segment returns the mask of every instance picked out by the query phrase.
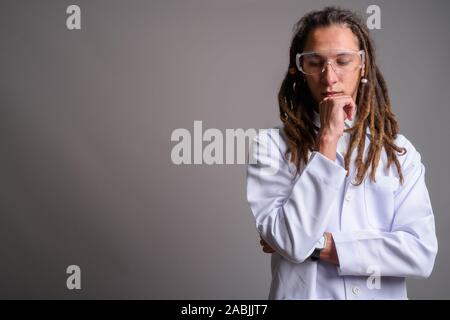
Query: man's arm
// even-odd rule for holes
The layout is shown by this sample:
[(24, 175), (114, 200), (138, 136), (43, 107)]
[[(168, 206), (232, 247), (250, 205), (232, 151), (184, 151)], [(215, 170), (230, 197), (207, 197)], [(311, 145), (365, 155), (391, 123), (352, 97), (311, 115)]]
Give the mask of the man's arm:
[(334, 240), (337, 256), (339, 260), (339, 275), (369, 275), (374, 266), (378, 267), (382, 276), (426, 278), (431, 274), (438, 248), (433, 211), (425, 181), (425, 168), (421, 161), (420, 155), (410, 143), (408, 150), (408, 160), (403, 168), (404, 184), (396, 193), (394, 197), (394, 218), (391, 230), (387, 232), (376, 230), (363, 230), (351, 232), (333, 232), (332, 236)]
[[(334, 264), (339, 265), (339, 261), (337, 255), (337, 253), (333, 238), (332, 239), (332, 234), (328, 232), (325, 232), (324, 235), (326, 238), (326, 246), (321, 251), (320, 256), (320, 260), (330, 263)], [(260, 239), (260, 244), (262, 247), (263, 252), (268, 253), (274, 253), (275, 251), (268, 243), (261, 238)], [(321, 246), (317, 245), (314, 247), (318, 248)]]
[[(329, 216), (336, 203), (336, 199), (340, 186), (345, 182), (346, 170), (317, 151), (312, 153), (308, 163), (304, 168), (297, 180), (293, 180), (293, 175), (290, 171), (283, 152), (279, 147), (281, 137), (277, 136), (276, 130), (267, 130), (256, 137), (253, 144), (253, 158), (256, 159), (256, 164), (249, 164), (247, 174), (247, 199), (255, 219), (257, 229), (261, 237), (280, 254), (292, 262), (300, 263), (307, 259), (318, 240), (322, 237), (329, 220)], [(273, 174), (266, 174), (269, 172), (276, 172)]]
[[(363, 230), (352, 232), (324, 232), (327, 239), (327, 245), (320, 255), (320, 260), (339, 266), (339, 275), (371, 275), (374, 266), (379, 268), (382, 276), (388, 276), (425, 278), (429, 276), (432, 271), (438, 247), (435, 231), (434, 217), (428, 192), (425, 183), (425, 169), (421, 161), (420, 155), (410, 143), (409, 148), (410, 156), (404, 171), (405, 183), (395, 196), (395, 217), (391, 232), (385, 232), (377, 230)], [(275, 251), (266, 243), (262, 242), (264, 252), (271, 253)]]

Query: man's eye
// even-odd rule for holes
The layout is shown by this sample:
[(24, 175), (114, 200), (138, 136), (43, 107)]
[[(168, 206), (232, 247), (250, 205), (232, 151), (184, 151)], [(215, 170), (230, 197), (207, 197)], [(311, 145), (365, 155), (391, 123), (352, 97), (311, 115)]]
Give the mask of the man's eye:
[(323, 65), (323, 61), (319, 60), (321, 59), (316, 59), (314, 60), (310, 60), (306, 63), (311, 67), (319, 67)]
[(352, 63), (352, 60), (350, 59), (339, 59), (335, 62), (340, 66), (344, 66), (348, 65)]
[(353, 61), (354, 60), (353, 57), (347, 55), (343, 55), (343, 56), (337, 58), (336, 60), (336, 64), (343, 66), (351, 64)]

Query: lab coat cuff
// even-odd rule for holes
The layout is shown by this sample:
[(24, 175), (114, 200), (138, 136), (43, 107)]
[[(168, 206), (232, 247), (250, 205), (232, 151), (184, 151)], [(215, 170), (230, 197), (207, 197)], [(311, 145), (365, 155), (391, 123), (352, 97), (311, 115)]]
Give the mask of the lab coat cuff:
[(361, 262), (361, 254), (359, 245), (357, 239), (354, 238), (351, 233), (345, 233), (337, 232), (332, 234), (336, 249), (339, 262), (338, 273), (340, 276), (361, 274), (365, 274), (364, 266)]
[(330, 187), (334, 189), (338, 189), (340, 185), (345, 178), (347, 171), (341, 166), (326, 157), (318, 151), (314, 151), (311, 155), (308, 165), (305, 169), (309, 170), (309, 173), (318, 178), (325, 184)]

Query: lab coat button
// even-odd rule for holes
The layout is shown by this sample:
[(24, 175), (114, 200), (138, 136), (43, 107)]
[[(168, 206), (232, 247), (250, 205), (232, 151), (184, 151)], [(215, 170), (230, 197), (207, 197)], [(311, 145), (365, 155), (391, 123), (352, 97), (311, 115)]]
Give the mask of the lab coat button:
[(350, 201), (352, 196), (351, 195), (350, 193), (347, 193), (345, 197), (346, 200), (349, 201)]
[(360, 291), (360, 288), (356, 286), (352, 288), (352, 292), (354, 295), (358, 295)]

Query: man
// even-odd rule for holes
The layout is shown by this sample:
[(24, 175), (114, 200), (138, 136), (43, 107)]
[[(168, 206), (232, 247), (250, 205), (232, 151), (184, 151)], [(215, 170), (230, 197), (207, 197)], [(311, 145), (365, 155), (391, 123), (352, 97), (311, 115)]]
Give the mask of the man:
[(247, 184), (247, 197), (264, 250), (271, 253), (272, 280), (269, 299), (407, 299), (406, 277), (425, 278), (431, 274), (437, 252), (434, 217), (425, 181), (425, 170), (419, 153), (405, 137), (398, 133), (398, 125), (392, 112), (385, 82), (375, 60), (373, 44), (366, 27), (355, 14), (346, 10), (331, 7), (309, 13), (299, 21), (290, 49), (290, 66), (279, 92), (280, 115), (284, 126), (264, 131), (255, 137), (253, 153), (256, 163), (248, 165)]

